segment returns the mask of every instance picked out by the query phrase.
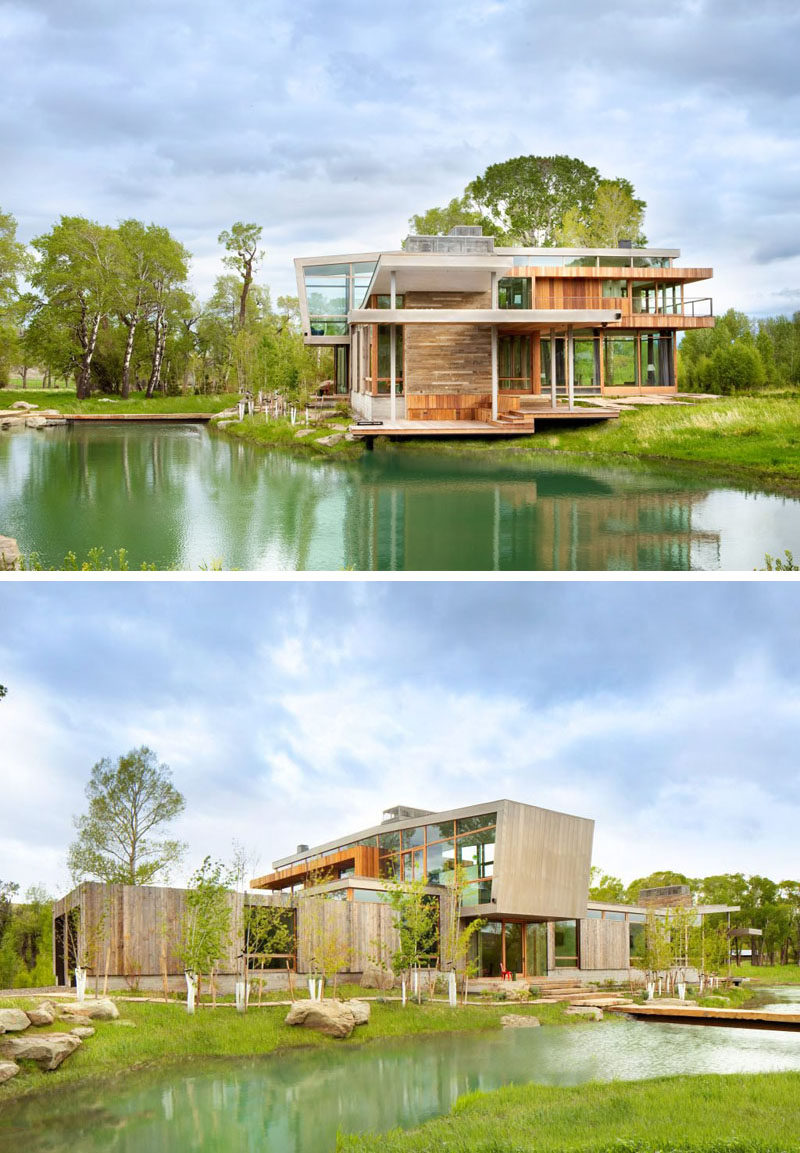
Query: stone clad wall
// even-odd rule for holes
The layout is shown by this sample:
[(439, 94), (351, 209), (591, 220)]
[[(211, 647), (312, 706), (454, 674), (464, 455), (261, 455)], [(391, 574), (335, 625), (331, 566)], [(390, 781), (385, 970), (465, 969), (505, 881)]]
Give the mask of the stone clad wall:
[[(487, 325), (423, 325), (404, 326), (405, 394), (478, 395), (491, 394), (491, 327)], [(405, 295), (406, 308), (468, 309), (490, 307), (490, 293), (411, 292)]]

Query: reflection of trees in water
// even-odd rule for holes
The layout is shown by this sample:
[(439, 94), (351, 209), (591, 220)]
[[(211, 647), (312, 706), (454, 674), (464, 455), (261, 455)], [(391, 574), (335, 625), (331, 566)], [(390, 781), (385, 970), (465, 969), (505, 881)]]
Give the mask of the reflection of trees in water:
[(367, 471), (357, 502), (349, 506), (346, 539), (356, 567), (422, 569), (592, 570), (689, 570), (693, 555), (706, 567), (718, 567), (721, 533), (696, 530), (692, 524), (693, 507), (707, 496), (705, 488), (679, 489), (663, 475), (613, 470), (522, 469), (509, 467), (493, 471), (482, 461), (457, 468), (449, 457), (429, 468), (427, 455), (421, 463), (388, 453)]

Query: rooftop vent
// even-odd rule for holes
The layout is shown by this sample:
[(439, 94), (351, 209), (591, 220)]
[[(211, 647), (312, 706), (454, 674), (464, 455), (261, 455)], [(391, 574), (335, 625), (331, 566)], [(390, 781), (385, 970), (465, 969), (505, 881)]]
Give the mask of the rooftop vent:
[(631, 249), (633, 246), (633, 241), (627, 238), (625, 239), (619, 239), (617, 247), (621, 249)]
[(309, 844), (298, 844), (296, 851), (298, 854), (309, 850)]
[(394, 806), (383, 811), (381, 823), (386, 823), (404, 820), (409, 820), (430, 815), (433, 811), (419, 809), (406, 806)]

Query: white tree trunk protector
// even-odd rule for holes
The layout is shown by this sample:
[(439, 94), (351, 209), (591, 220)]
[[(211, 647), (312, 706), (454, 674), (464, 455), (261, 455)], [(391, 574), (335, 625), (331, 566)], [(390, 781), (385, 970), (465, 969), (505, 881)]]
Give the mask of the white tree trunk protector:
[(241, 1013), (245, 1012), (247, 999), (247, 986), (244, 980), (237, 980), (235, 983), (235, 1000), (236, 1010)]
[(78, 1003), (83, 1003), (85, 1000), (85, 994), (87, 975), (87, 970), (84, 968), (76, 967), (75, 971), (76, 985), (76, 994)]
[(450, 1007), (457, 1007), (457, 988), (455, 971), (450, 971), (448, 978), (448, 995)]
[(197, 989), (197, 975), (186, 971), (185, 976), (187, 987), (187, 1013), (194, 1014), (195, 1008)]

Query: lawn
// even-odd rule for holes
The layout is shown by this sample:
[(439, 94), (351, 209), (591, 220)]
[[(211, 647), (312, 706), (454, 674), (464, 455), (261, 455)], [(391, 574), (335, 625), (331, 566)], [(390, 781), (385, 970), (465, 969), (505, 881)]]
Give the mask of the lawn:
[(800, 1149), (800, 1073), (777, 1073), (752, 1075), (707, 1075), (628, 1082), (592, 1083), (566, 1089), (532, 1084), (463, 1096), (448, 1116), (433, 1120), (412, 1131), (339, 1138), (338, 1153), (516, 1153), (714, 1153), (780, 1153)]
[(746, 962), (739, 965), (733, 965), (731, 969), (732, 976), (739, 977), (746, 977), (763, 984), (774, 985), (791, 985), (800, 984), (800, 965), (796, 964), (782, 965), (763, 965), (755, 966)]
[[(539, 1005), (529, 1008), (518, 1005), (456, 1007), (438, 1003), (408, 1004), (404, 1009), (398, 1001), (372, 1003), (371, 1023), (355, 1031), (347, 1041), (335, 1041), (311, 1031), (282, 1024), (288, 1009), (283, 1005), (263, 1004), (240, 1016), (230, 1004), (221, 1004), (215, 1009), (203, 1005), (193, 1017), (186, 1013), (185, 1003), (148, 1003), (119, 999), (120, 1019), (132, 1022), (132, 1026), (114, 1022), (94, 1022), (97, 1032), (57, 1070), (43, 1073), (31, 1062), (23, 1062), (20, 1074), (0, 1087), (0, 1101), (75, 1083), (90, 1077), (105, 1077), (146, 1065), (213, 1057), (253, 1056), (300, 1046), (330, 1046), (345, 1047), (378, 1038), (498, 1028), (501, 1016), (510, 1012), (533, 1013), (545, 1024), (561, 1024), (571, 1027), (587, 1027), (584, 1019), (565, 1016), (563, 1005)], [(24, 998), (3, 998), (0, 1007), (32, 1007), (35, 1001)], [(45, 1031), (68, 1031), (70, 1026), (58, 1021)]]
[(53, 409), (65, 414), (96, 413), (107, 415), (119, 414), (206, 413), (215, 413), (236, 404), (239, 398), (237, 394), (155, 396), (149, 399), (140, 393), (135, 393), (127, 400), (103, 396), (97, 392), (85, 400), (77, 400), (74, 389), (56, 389), (38, 390), (30, 388), (16, 390), (6, 389), (0, 390), (0, 410), (8, 409), (18, 400), (37, 405), (41, 409)]

